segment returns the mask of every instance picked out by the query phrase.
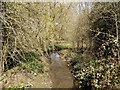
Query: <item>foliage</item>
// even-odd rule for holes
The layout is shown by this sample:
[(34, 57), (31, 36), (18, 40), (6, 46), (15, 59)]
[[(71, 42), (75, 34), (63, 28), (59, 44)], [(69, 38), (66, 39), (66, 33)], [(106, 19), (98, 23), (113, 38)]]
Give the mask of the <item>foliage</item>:
[[(112, 51), (114, 50), (115, 51), (115, 53), (117, 48), (117, 54), (119, 54), (118, 49), (119, 51), (119, 32), (120, 24), (119, 26), (120, 19), (120, 15), (119, 8), (120, 10), (119, 3), (117, 2), (110, 3), (106, 2), (107, 3), (95, 3), (93, 8), (92, 9), (91, 14), (90, 12), (89, 17), (91, 21), (91, 36), (94, 43), (93, 42), (94, 47), (95, 55), (99, 57), (101, 56), (105, 58), (112, 57), (113, 57), (113, 55), (109, 56), (111, 55), (104, 55), (107, 54), (113, 53)], [(108, 49), (107, 52), (106, 52), (103, 51), (107, 51), (102, 49), (103, 47), (102, 48), (103, 44), (105, 46), (107, 46), (107, 48), (113, 49), (113, 50), (109, 51)], [(98, 52), (102, 51), (105, 52), (103, 53), (105, 54), (102, 54)], [(109, 52), (111, 53), (106, 53)], [(117, 56), (118, 58), (118, 55)]]
[(5, 79), (3, 79), (3, 83), (5, 83), (6, 85), (7, 81), (6, 79)]
[[(77, 66), (79, 69), (78, 73), (75, 76), (76, 79), (79, 80), (79, 88), (84, 88), (88, 87), (95, 88), (119, 88), (120, 79), (119, 75), (120, 75), (119, 67), (120, 68), (118, 64), (118, 61), (115, 60), (111, 58), (111, 59), (94, 60), (92, 60), (88, 63), (85, 64), (84, 67), (80, 66), (81, 65)], [(73, 68), (76, 69), (76, 67)]]
[(107, 40), (109, 41), (105, 41), (98, 50), (99, 54), (98, 56), (100, 56), (97, 58), (102, 59), (103, 57), (106, 58), (113, 58), (117, 59), (118, 57), (118, 49), (119, 49), (117, 45), (117, 42), (112, 40)]
[[(119, 15), (120, 17), (119, 7), (119, 3), (117, 2), (110, 3), (106, 2), (108, 3), (94, 3), (94, 5), (92, 9), (91, 8), (91, 13), (89, 14), (89, 18), (91, 22), (89, 35), (90, 35), (91, 40), (93, 48), (94, 54), (94, 60), (90, 60), (90, 62), (85, 64), (82, 66), (77, 63), (75, 64), (78, 65), (74, 67), (75, 69), (78, 68), (80, 69), (75, 76), (79, 81), (79, 87), (86, 87), (105, 88), (119, 88), (120, 79), (119, 75), (120, 75), (119, 67), (120, 69), (119, 62), (119, 30), (120, 26), (119, 24), (120, 20)], [(80, 60), (78, 58), (74, 58), (78, 61)]]
[[(44, 72), (44, 69), (42, 61), (39, 57), (39, 55), (48, 54), (48, 51), (51, 51), (57, 49), (67, 48), (71, 48), (71, 44), (55, 44), (55, 41), (65, 40), (72, 44), (73, 48), (77, 47), (77, 51), (80, 51), (80, 44), (82, 48), (86, 47), (83, 45), (86, 44), (86, 46), (89, 50), (90, 45), (87, 45), (90, 43), (94, 50), (94, 60), (91, 60), (91, 58), (85, 57), (82, 55), (76, 55), (70, 63), (73, 68), (73, 72), (75, 76), (79, 81), (79, 87), (85, 87), (108, 88), (118, 88), (120, 83), (119, 78), (119, 67), (118, 63), (119, 53), (119, 42), (120, 14), (119, 9), (120, 11), (119, 3), (95, 3), (91, 9), (90, 13), (90, 3), (69, 3), (65, 4), (56, 2), (57, 3), (41, 3), (43, 2), (35, 3), (31, 3), (23, 2), (25, 3), (18, 2), (14, 3), (8, 2), (2, 2), (3, 8), (1, 19), (3, 23), (3, 34), (2, 39), (3, 37), (3, 46), (2, 67), (3, 71), (7, 70), (15, 66), (19, 65), (19, 69), (23, 69), (29, 72), (33, 72), (35, 73), (40, 72)], [(66, 57), (72, 57), (76, 54), (74, 52), (66, 54)], [(11, 77), (12, 72), (9, 72), (8, 77)], [(17, 86), (13, 86), (13, 88), (17, 88)]]
[(76, 55), (75, 54), (75, 52), (70, 52), (66, 55), (69, 57)]
[(44, 71), (44, 68), (42, 62), (42, 61), (39, 56), (34, 53), (25, 53), (25, 58), (24, 58), (20, 61), (22, 61), (22, 64), (20, 64), (19, 69), (22, 69), (27, 71), (28, 72), (41, 73), (45, 72)]
[(9, 86), (8, 89), (2, 89), (5, 90), (19, 90), (17, 89), (22, 90), (28, 90), (28, 88), (31, 88), (31, 84), (28, 83), (26, 86), (20, 86), (12, 85), (14, 86)]
[(2, 77), (0, 77), (0, 82), (2, 79)]
[(58, 44), (54, 47), (62, 49), (68, 49), (73, 47), (71, 46), (73, 45), (64, 43), (62, 44)]
[[(90, 61), (91, 59), (92, 58), (85, 57), (84, 58), (82, 54), (77, 54), (79, 55), (75, 55), (71, 62), (72, 66), (77, 65), (75, 64), (79, 64), (81, 65)], [(82, 64), (80, 64), (80, 63), (81, 63)]]
[(10, 78), (12, 74), (12, 71), (10, 69), (8, 72), (8, 78)]

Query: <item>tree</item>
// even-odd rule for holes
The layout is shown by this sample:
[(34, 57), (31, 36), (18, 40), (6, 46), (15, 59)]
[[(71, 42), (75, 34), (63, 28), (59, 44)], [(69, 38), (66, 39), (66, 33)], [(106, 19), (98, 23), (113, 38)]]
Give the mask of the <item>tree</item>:
[[(57, 26), (54, 24), (58, 21), (56, 20), (60, 20), (61, 28), (63, 28), (64, 23), (65, 23), (63, 18), (65, 15), (65, 19), (67, 17), (66, 14), (67, 10), (65, 4), (57, 3), (41, 3), (43, 2), (35, 3), (31, 3), (23, 2), (25, 3), (18, 2), (14, 3), (8, 2), (7, 1), (5, 5), (4, 3), (4, 7), (6, 8), (6, 12), (3, 15), (3, 21), (2, 21), (4, 25), (3, 30), (4, 28), (3, 40), (4, 38), (3, 49), (3, 70), (4, 72), (4, 65), (10, 62), (14, 61), (23, 64), (21, 61), (21, 58), (26, 60), (25, 57), (25, 53), (28, 53), (33, 52), (37, 54), (42, 55), (45, 53), (47, 54), (49, 52), (46, 52), (52, 48), (54, 51), (54, 44), (56, 37), (56, 35), (59, 35), (59, 30), (56, 29)], [(64, 31), (64, 29), (60, 30), (63, 31)], [(69, 8), (71, 5), (67, 7)], [(60, 12), (62, 13), (57, 13)]]
[(87, 42), (88, 44), (89, 38), (86, 36), (88, 36), (89, 26), (89, 21), (88, 16), (89, 12), (88, 7), (89, 9), (89, 4), (87, 3), (74, 3), (72, 8), (71, 9), (71, 15), (70, 13), (71, 17), (71, 18), (67, 26), (69, 26), (67, 30), (69, 31), (67, 31), (69, 35), (68, 39), (69, 37), (69, 42), (70, 40), (73, 44), (74, 48), (80, 49), (80, 43), (82, 48), (83, 48), (84, 41), (85, 42)]
[[(114, 54), (116, 57), (115, 51), (116, 53), (115, 48), (119, 48), (119, 42), (118, 44), (119, 38), (119, 33), (118, 31), (119, 27), (118, 22), (120, 21), (119, 16), (119, 4), (115, 2), (116, 3), (95, 3), (95, 7), (94, 5), (92, 12), (91, 13), (92, 20), (91, 18), (93, 25), (92, 23), (93, 34), (92, 32), (94, 39), (94, 46), (95, 46), (94, 50), (96, 51), (102, 47), (104, 45), (108, 45), (106, 46), (107, 48), (110, 44), (110, 48), (112, 49), (112, 48), (114, 49), (112, 53), (112, 50), (110, 50), (107, 54), (105, 51), (104, 54), (107, 58), (109, 55), (111, 58), (111, 54)], [(117, 54), (118, 54), (117, 56), (119, 57), (119, 49), (117, 49)], [(106, 53), (106, 56), (105, 54)]]
[[(1, 77), (2, 69), (2, 19), (1, 21), (2, 18), (0, 16), (0, 75)], [(1, 9), (0, 13), (2, 13), (2, 3), (0, 1), (0, 9)]]

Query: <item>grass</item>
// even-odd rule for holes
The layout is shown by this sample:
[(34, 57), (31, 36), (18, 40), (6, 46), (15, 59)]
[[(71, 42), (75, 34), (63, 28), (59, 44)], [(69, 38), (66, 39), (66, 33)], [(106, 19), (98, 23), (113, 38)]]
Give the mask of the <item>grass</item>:
[(28, 84), (24, 86), (20, 86), (14, 85), (8, 87), (8, 89), (2, 89), (5, 90), (29, 90), (26, 88), (31, 88), (31, 84), (28, 83)]
[(22, 70), (26, 70), (28, 72), (43, 73), (44, 71), (44, 66), (42, 65), (42, 61), (39, 56), (34, 53), (25, 53), (25, 59), (24, 57), (21, 61), (24, 63), (22, 64), (20, 64), (19, 69)]
[(72, 48), (72, 45), (68, 43), (63, 43), (55, 45), (56, 48), (64, 49), (67, 48), (67, 49)]
[[(7, 61), (7, 63), (5, 63), (5, 70), (7, 71), (15, 67), (19, 67), (19, 70), (24, 70), (28, 72), (32, 72), (30, 71), (34, 72), (38, 73), (36, 72), (41, 73), (45, 72), (44, 71), (44, 67), (42, 62), (43, 62), (40, 57), (40, 55), (39, 57), (36, 53), (30, 52), (26, 53), (25, 51), (23, 56), (25, 57), (20, 57), (19, 56), (20, 60), (19, 62), (12, 59), (13, 58), (8, 58)], [(11, 72), (9, 72), (9, 78), (11, 76)]]

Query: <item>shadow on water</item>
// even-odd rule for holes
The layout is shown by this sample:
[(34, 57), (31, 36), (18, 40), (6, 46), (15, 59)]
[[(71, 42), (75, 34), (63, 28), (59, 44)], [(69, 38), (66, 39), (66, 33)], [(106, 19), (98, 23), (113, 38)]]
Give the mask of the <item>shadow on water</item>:
[(71, 73), (70, 72), (69, 68), (68, 68), (66, 63), (62, 60), (60, 59), (58, 54), (57, 53), (55, 54), (56, 53), (51, 54), (50, 58), (51, 56), (51, 59), (49, 61), (50, 65), (49, 63), (50, 69), (50, 74), (53, 84), (52, 83), (52, 88), (73, 88), (73, 78)]

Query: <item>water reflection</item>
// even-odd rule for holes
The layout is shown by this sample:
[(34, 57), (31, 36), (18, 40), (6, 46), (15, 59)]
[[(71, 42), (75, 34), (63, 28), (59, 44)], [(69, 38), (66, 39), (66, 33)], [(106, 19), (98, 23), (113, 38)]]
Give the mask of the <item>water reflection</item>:
[(56, 53), (52, 53), (54, 54), (51, 54), (51, 58), (52, 60), (60, 58), (58, 57), (60, 56)]
[(61, 64), (62, 63), (59, 57), (59, 54), (58, 53), (55, 53), (51, 54), (51, 63)]
[(59, 58), (59, 54), (58, 53), (54, 53), (52, 54), (51, 55), (51, 60), (50, 69), (50, 73), (53, 83), (53, 88), (72, 88), (73, 86), (73, 78), (65, 62), (63, 61)]
[(59, 58), (59, 56), (60, 55), (56, 54), (56, 58)]
[(54, 53), (52, 54), (51, 54), (50, 58), (51, 56), (51, 60), (55, 60), (55, 53)]

